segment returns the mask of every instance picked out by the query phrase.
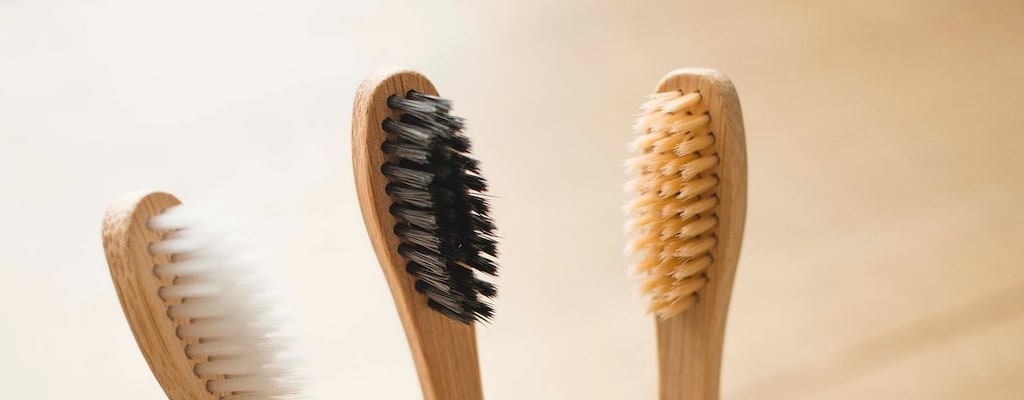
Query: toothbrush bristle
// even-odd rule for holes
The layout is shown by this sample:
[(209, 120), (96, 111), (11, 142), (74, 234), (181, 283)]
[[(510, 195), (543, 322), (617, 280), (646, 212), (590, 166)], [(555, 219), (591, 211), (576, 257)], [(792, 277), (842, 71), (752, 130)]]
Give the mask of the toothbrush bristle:
[(634, 257), (632, 272), (640, 280), (640, 292), (649, 299), (649, 311), (661, 318), (669, 318), (686, 310), (698, 302), (697, 292), (708, 283), (705, 273), (712, 263), (711, 252), (718, 241), (715, 235), (718, 179), (715, 170), (718, 164), (718, 157), (713, 148), (715, 137), (709, 130), (711, 116), (698, 110), (702, 99), (698, 92), (671, 91), (653, 95), (643, 108), (634, 126), (635, 139), (630, 146), (636, 156), (627, 162), (627, 172), (636, 176), (626, 187), (632, 198), (625, 208), (630, 217), (626, 227), (629, 239), (626, 251)]
[(150, 245), (150, 251), (154, 256), (169, 255), (172, 262), (155, 266), (154, 273), (159, 277), (174, 277), (173, 284), (160, 288), (159, 295), (169, 306), (167, 315), (176, 321), (178, 337), (188, 342), (185, 355), (195, 363), (193, 372), (206, 382), (207, 390), (225, 400), (274, 400), (295, 399), (302, 395), (300, 387), (302, 381), (298, 373), (296, 354), (291, 348), (291, 339), (283, 327), (288, 325), (269, 271), (258, 256), (254, 256), (244, 239), (237, 235), (234, 223), (209, 210), (180, 205), (166, 210), (148, 221), (148, 228), (164, 233), (161, 240)]
[(390, 108), (401, 113), (397, 120), (388, 118), (382, 122), (382, 128), (389, 136), (380, 149), (391, 158), (380, 169), (389, 180), (386, 191), (394, 201), (389, 211), (398, 221), (393, 230), (403, 243), (397, 249), (407, 262), (406, 271), (416, 278), (416, 290), (423, 295), (431, 308), (463, 323), (491, 320), (493, 313), (491, 301), (496, 294), (495, 286), (479, 277), (476, 271), (492, 276), (497, 275), (495, 227), (489, 215), (489, 206), (486, 198), (487, 182), (479, 173), (479, 162), (470, 156), (471, 141), (461, 133), (465, 125), (461, 118), (450, 115), (451, 102), (438, 97), (411, 91), (405, 94), (389, 96), (387, 103)]

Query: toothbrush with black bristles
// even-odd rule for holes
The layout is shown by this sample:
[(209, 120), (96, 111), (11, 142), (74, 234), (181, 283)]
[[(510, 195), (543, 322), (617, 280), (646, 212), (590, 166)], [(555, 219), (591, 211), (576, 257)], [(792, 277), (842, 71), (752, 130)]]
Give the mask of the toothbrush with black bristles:
[(354, 106), (352, 138), (354, 172), (359, 201), (368, 233), (392, 293), (407, 336), (425, 400), (483, 400), (475, 334), (475, 322), (490, 321), (494, 312), (491, 302), (496, 294), (496, 287), (481, 276), (495, 276), (497, 272), (495, 226), (488, 214), (485, 179), (480, 175), (479, 162), (470, 155), (470, 140), (463, 133), (463, 120), (450, 114), (451, 103), (439, 97), (432, 83), (418, 72), (396, 69), (384, 69), (364, 80), (357, 93)]

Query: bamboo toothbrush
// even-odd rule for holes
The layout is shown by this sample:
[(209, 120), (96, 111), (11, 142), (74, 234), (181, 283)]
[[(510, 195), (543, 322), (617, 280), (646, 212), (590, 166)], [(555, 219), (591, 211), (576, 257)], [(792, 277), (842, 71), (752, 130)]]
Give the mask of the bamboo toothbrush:
[(283, 330), (270, 279), (263, 275), (259, 258), (253, 256), (231, 224), (220, 215), (192, 206), (181, 205), (178, 199), (166, 192), (131, 193), (108, 207), (103, 225), (103, 242), (113, 281), (127, 319), (142, 352), (156, 378), (170, 400), (281, 400), (298, 398), (301, 393), (293, 357)]
[(630, 239), (627, 249), (635, 258), (631, 271), (639, 277), (641, 292), (649, 298), (649, 311), (656, 316), (660, 400), (716, 400), (719, 395), (719, 378), (725, 323), (744, 227), (746, 200), (746, 166), (745, 143), (740, 105), (734, 87), (726, 77), (716, 71), (701, 69), (681, 69), (670, 73), (658, 84), (656, 92), (643, 107), (634, 127), (637, 136), (630, 146), (637, 155), (627, 162), (627, 170), (637, 176), (626, 188), (634, 196), (626, 208), (631, 217), (627, 223)]
[(423, 75), (409, 70), (383, 69), (364, 80), (355, 97), (352, 135), (353, 163), (357, 192), (366, 228), (390, 288), (406, 333), (425, 400), (479, 400), (483, 398), (476, 344), (474, 322), (491, 318), (493, 311), (489, 300), (495, 296), (496, 288), (478, 277), (477, 271), (493, 276), (496, 272), (494, 226), (488, 215), (488, 204), (482, 194), (486, 189), (485, 181), (479, 174), (479, 163), (469, 156), (470, 140), (462, 134), (463, 121), (449, 114), (451, 103), (438, 97), (433, 84)]

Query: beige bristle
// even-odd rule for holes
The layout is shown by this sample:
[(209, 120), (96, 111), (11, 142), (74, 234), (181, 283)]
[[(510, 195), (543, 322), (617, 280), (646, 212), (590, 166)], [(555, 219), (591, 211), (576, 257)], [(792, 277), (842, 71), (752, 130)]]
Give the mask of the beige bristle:
[(717, 242), (714, 231), (718, 224), (715, 212), (718, 203), (716, 193), (719, 182), (715, 172), (719, 162), (718, 155), (713, 152), (714, 136), (709, 130), (712, 116), (694, 112), (703, 100), (699, 92), (670, 91), (653, 95), (648, 102), (641, 107), (643, 114), (637, 118), (634, 128), (636, 137), (629, 146), (637, 154), (626, 163), (627, 171), (637, 175), (626, 187), (633, 197), (625, 206), (629, 216), (626, 228), (630, 236), (626, 251), (635, 257), (631, 270), (639, 278), (639, 289), (649, 300), (649, 311), (661, 318), (667, 318), (685, 311), (699, 301), (695, 293), (708, 283), (704, 273), (712, 264), (711, 252)]

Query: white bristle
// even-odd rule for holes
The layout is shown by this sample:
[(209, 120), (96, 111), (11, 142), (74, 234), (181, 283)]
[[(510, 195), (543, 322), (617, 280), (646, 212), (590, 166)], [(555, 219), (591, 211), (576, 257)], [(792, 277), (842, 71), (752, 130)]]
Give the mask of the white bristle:
[(187, 356), (198, 362), (193, 372), (202, 377), (211, 379), (206, 387), (213, 392), (225, 395), (221, 399), (244, 400), (278, 400), (297, 399), (302, 396), (296, 358), (290, 348), (291, 339), (284, 327), (288, 324), (268, 270), (247, 246), (234, 222), (213, 211), (187, 206), (176, 206), (151, 219), (148, 224), (151, 229), (170, 230), (161, 241), (151, 244), (150, 251), (155, 255), (171, 255), (171, 263), (157, 266), (155, 272), (159, 277), (175, 277), (173, 285), (161, 287), (159, 295), (166, 300), (182, 300), (169, 307), (168, 315), (172, 318), (188, 322), (179, 327), (177, 335), (193, 343), (187, 347)]
[[(214, 284), (198, 282), (196, 283), (180, 281), (173, 285), (161, 288), (159, 294), (162, 299), (183, 299), (208, 297), (218, 295), (223, 290), (222, 286)], [(183, 316), (185, 318), (192, 316)]]
[(211, 260), (205, 259), (188, 259), (179, 258), (172, 264), (159, 265), (154, 269), (158, 277), (170, 277), (172, 276), (181, 277), (196, 275), (200, 274), (211, 269)]

